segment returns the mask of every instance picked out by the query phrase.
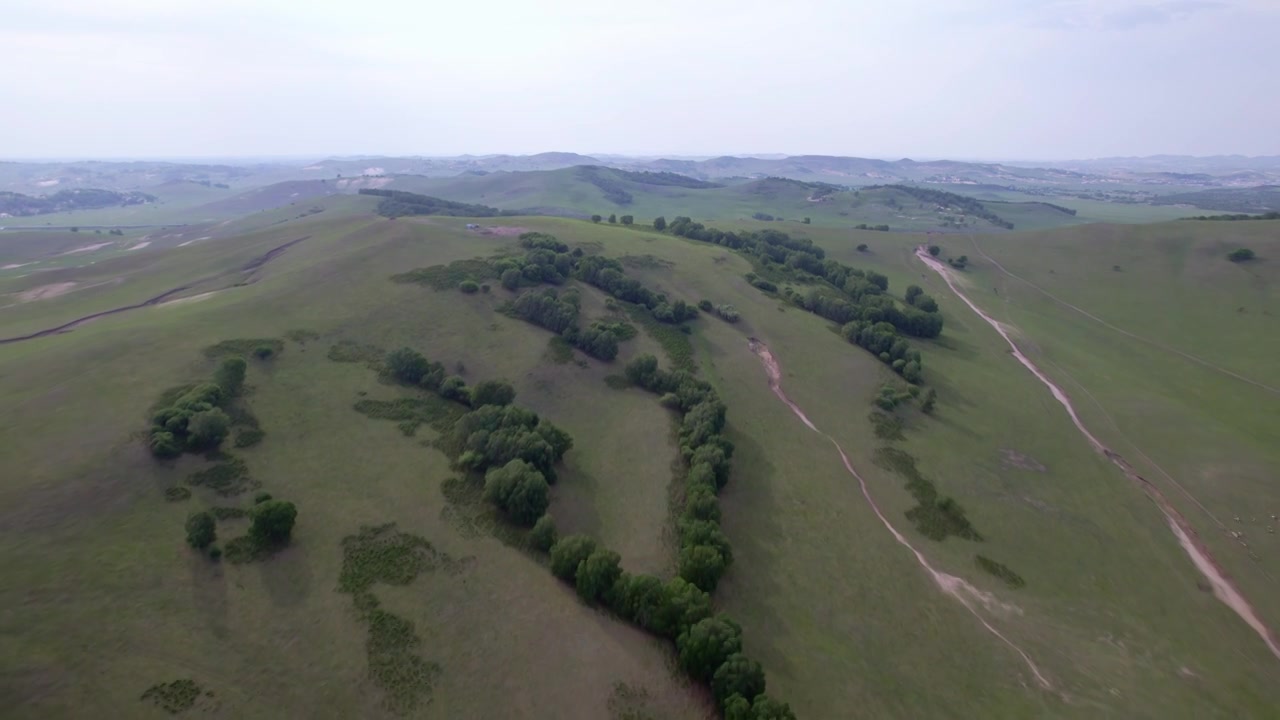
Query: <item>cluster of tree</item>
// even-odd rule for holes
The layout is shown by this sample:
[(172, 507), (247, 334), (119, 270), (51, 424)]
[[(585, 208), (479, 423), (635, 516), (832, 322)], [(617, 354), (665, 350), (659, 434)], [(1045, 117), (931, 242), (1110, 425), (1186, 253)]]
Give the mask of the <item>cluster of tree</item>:
[(966, 268), (969, 261), (966, 255), (962, 255), (957, 258), (948, 258), (948, 264), (954, 268), (962, 270)]
[(682, 300), (669, 301), (665, 295), (652, 292), (638, 281), (625, 275), (622, 265), (618, 261), (598, 256), (580, 258), (577, 268), (577, 275), (579, 279), (604, 291), (617, 299), (645, 306), (660, 323), (679, 324), (698, 317), (698, 309)]
[(907, 340), (898, 336), (892, 324), (882, 321), (853, 320), (843, 325), (840, 333), (847, 341), (865, 349), (877, 357), (910, 383), (917, 384), (922, 381), (922, 359), (919, 350), (911, 348)]
[(894, 185), (872, 186), (864, 189), (890, 189), (899, 191), (926, 202), (930, 202), (945, 207), (954, 207), (962, 210), (965, 214), (980, 218), (998, 227), (1012, 230), (1015, 225), (992, 212), (978, 200), (974, 198), (934, 189), (913, 186), (892, 184)]
[(1195, 216), (1186, 219), (1206, 221), (1238, 221), (1261, 220), (1280, 220), (1280, 212), (1272, 212), (1260, 214), (1225, 214), (1209, 216)]
[(727, 479), (733, 446), (722, 435), (726, 409), (709, 385), (682, 371), (667, 372), (658, 368), (656, 357), (645, 355), (628, 364), (625, 375), (632, 383), (662, 396), (661, 403), (682, 413), (679, 435), (682, 452), (688, 464), (685, 507), (680, 519), (681, 548), (679, 576), (665, 582), (655, 576), (626, 573), (621, 567), (619, 554), (580, 534), (557, 539), (549, 518), (540, 519), (530, 537), (537, 547), (549, 547), (551, 572), (574, 587), (586, 603), (603, 608), (651, 633), (674, 642), (680, 666), (694, 680), (709, 685), (724, 718), (736, 720), (795, 720), (789, 705), (766, 696), (766, 681), (762, 666), (742, 652), (742, 630), (737, 623), (713, 612), (710, 595), (731, 558), (728, 541), (719, 527), (720, 511), (716, 495)]
[(626, 190), (624, 185), (615, 177), (616, 173), (609, 169), (597, 166), (582, 166), (577, 169), (578, 178), (591, 184), (598, 188), (605, 199), (614, 204), (623, 206), (631, 204), (633, 200), (632, 194)]
[(761, 221), (773, 221), (777, 218), (771, 214), (761, 212), (757, 212), (752, 215), (753, 219)]
[(152, 425), (149, 434), (149, 448), (156, 457), (167, 458), (176, 457), (185, 451), (198, 452), (216, 449), (227, 436), (231, 425), (231, 419), (224, 409), (225, 404), (241, 392), (248, 363), (239, 356), (224, 359), (215, 372), (214, 381), (197, 385), (177, 396), (170, 404), (156, 410), (151, 417)]
[(139, 192), (119, 192), (105, 189), (85, 188), (79, 188), (59, 191), (45, 196), (33, 196), (12, 192), (0, 192), (0, 215), (8, 215), (18, 217), (97, 208), (137, 205), (157, 201), (155, 196)]
[(629, 382), (661, 396), (661, 404), (682, 414), (678, 435), (682, 455), (688, 467), (685, 479), (685, 507), (678, 525), (680, 538), (679, 573), (680, 577), (711, 593), (732, 561), (732, 552), (727, 538), (719, 528), (720, 512), (717, 495), (729, 479), (730, 461), (734, 447), (723, 435), (726, 409), (711, 386), (684, 371), (667, 372), (658, 368), (657, 359), (651, 355), (642, 355), (627, 365), (625, 375)]
[[(250, 541), (260, 548), (277, 548), (288, 544), (296, 522), (297, 510), (293, 503), (274, 499), (268, 494), (262, 493), (257, 498), (254, 506), (248, 513), (251, 523), (248, 535)], [(217, 540), (216, 519), (213, 513), (206, 511), (190, 514), (185, 522), (186, 540), (189, 546), (200, 551), (208, 551), (212, 559), (221, 558), (222, 551), (212, 544)]]
[(563, 284), (572, 273), (578, 258), (583, 254), (580, 248), (570, 252), (568, 246), (553, 236), (542, 233), (531, 232), (520, 235), (520, 244), (528, 250), (522, 257), (510, 257), (495, 261), (492, 268), (493, 274), (498, 277), (504, 288), (514, 290), (522, 286), (530, 286), (546, 283), (557, 285)]
[(516, 213), (478, 204), (472, 204), (449, 201), (434, 197), (403, 191), (367, 188), (359, 190), (360, 194), (384, 197), (377, 207), (377, 213), (390, 218), (418, 215), (436, 215), (474, 217), (490, 217), (504, 215), (515, 215)]
[(886, 232), (890, 231), (890, 226), (886, 224), (883, 224), (872, 226), (865, 223), (861, 223), (853, 227), (855, 229), (862, 230), (881, 231)]
[[(573, 445), (572, 438), (564, 431), (530, 410), (512, 404), (502, 405), (483, 405), (466, 414), (456, 422), (444, 444), (459, 468), (467, 471), (482, 472), (508, 465), (513, 460), (519, 459), (541, 474), (548, 483), (554, 483), (556, 478), (554, 466)], [(530, 523), (543, 513), (539, 512), (529, 519)]]
[(615, 358), (619, 349), (619, 338), (608, 326), (597, 323), (584, 329), (578, 325), (580, 297), (576, 288), (558, 292), (551, 287), (539, 290), (531, 290), (518, 297), (511, 307), (511, 312), (522, 319), (545, 328), (562, 336), (572, 345), (590, 356), (607, 362)]
[(1042, 205), (1066, 214), (1073, 216), (1077, 215), (1077, 210), (1051, 203), (1042, 201), (1037, 201), (1033, 204)]
[(714, 305), (708, 300), (703, 299), (698, 305), (699, 309), (705, 312), (712, 313), (729, 323), (735, 323), (741, 318), (735, 307), (731, 304), (726, 304)]

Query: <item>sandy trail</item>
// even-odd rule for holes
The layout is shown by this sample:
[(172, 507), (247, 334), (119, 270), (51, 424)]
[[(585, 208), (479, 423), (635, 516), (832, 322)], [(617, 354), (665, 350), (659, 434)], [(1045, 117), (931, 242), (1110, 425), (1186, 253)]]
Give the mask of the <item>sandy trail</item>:
[(978, 244), (976, 238), (971, 236), (970, 239), (978, 254), (1004, 274), (1023, 283), (1059, 304), (1080, 314), (1098, 323), (1107, 328), (1130, 338), (1146, 343), (1166, 352), (1172, 353), (1209, 369), (1249, 384), (1280, 396), (1280, 388), (1273, 387), (1249, 378), (1191, 354), (1116, 326), (1089, 312), (1056, 296), (1038, 285), (1006, 269), (997, 261), (986, 254)]
[(888, 520), (871, 495), (867, 483), (854, 468), (845, 452), (835, 439), (818, 429), (802, 410), (781, 389), (781, 373), (779, 363), (765, 344), (753, 338), (750, 342), (750, 349), (759, 356), (765, 368), (771, 390), (798, 418), (807, 427), (820, 435), (834, 445), (847, 472), (857, 480), (864, 498), (875, 514), (896, 541), (912, 553), (920, 565), (930, 576), (942, 591), (956, 600), (977, 619), (985, 629), (1008, 646), (1021, 657), (1041, 687), (1049, 690), (1053, 687), (1028, 654), (988, 622), (977, 609), (974, 603), (981, 603), (988, 611), (997, 610), (1020, 612), (1017, 608), (1001, 602), (993, 595), (978, 589), (963, 579), (935, 569), (928, 561)]
[(1003, 325), (986, 314), (960, 290), (951, 272), (940, 262), (928, 254), (923, 246), (916, 249), (916, 256), (934, 271), (938, 273), (954, 294), (987, 323), (1006, 341), (1016, 359), (1047, 387), (1053, 396), (1064, 408), (1075, 426), (1095, 450), (1111, 461), (1132, 481), (1136, 483), (1161, 510), (1175, 536), (1196, 567), (1211, 585), (1214, 595), (1230, 608), (1256, 632), (1275, 656), (1280, 659), (1280, 640), (1261, 620), (1251, 606), (1218, 565), (1192, 526), (1155, 486), (1136, 472), (1120, 455), (1104, 445), (1081, 421), (1067, 395), (1021, 352)]

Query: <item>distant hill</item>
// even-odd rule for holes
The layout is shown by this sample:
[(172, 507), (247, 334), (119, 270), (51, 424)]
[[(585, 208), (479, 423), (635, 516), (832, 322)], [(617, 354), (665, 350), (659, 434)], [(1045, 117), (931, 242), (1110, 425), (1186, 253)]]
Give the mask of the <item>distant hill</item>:
[(139, 192), (130, 192), (124, 193), (110, 190), (87, 188), (81, 189), (62, 190), (48, 195), (34, 196), (11, 192), (0, 192), (0, 217), (23, 217), (78, 210), (121, 206), (138, 205), (156, 201), (155, 196)]
[(1266, 185), (1250, 188), (1217, 188), (1162, 196), (1151, 201), (1155, 204), (1172, 205), (1193, 205), (1204, 209), (1240, 213), (1262, 213), (1280, 210), (1280, 185)]

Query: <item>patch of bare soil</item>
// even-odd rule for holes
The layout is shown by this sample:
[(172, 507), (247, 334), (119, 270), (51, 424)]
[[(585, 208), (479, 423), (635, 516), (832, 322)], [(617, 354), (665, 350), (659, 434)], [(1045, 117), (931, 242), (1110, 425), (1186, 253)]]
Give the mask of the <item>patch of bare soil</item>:
[(18, 300), (21, 303), (43, 300), (53, 298), (69, 292), (76, 287), (77, 282), (64, 282), (62, 283), (54, 283), (41, 286), (17, 293)]
[(1002, 448), (1000, 451), (1004, 466), (1029, 471), (1043, 473), (1047, 471), (1047, 468), (1033, 458), (1009, 448)]

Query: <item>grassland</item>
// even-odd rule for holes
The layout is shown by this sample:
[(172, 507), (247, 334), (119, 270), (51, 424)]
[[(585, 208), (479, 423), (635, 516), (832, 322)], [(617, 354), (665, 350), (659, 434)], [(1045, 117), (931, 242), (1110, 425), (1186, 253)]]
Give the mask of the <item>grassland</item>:
[[(85, 289), (0, 310), (0, 336), (22, 334), (188, 283), (201, 300), (146, 307), (97, 320), (63, 334), (0, 346), (0, 395), (13, 410), (0, 419), (0, 570), (6, 631), (0, 644), (4, 696), (17, 717), (156, 715), (148, 688), (190, 678), (204, 691), (193, 707), (225, 717), (369, 717), (388, 713), (385, 694), (369, 675), (368, 630), (340, 586), (344, 538), (389, 521), (457, 561), (461, 571), (422, 573), (406, 585), (377, 584), (380, 607), (415, 624), (422, 659), (439, 667), (428, 696), (408, 714), (423, 717), (706, 718), (709, 700), (679, 678), (668, 648), (587, 607), (531, 557), (489, 535), (483, 512), (445, 492), (454, 474), (424, 425), (412, 436), (353, 409), (358, 402), (404, 397), (362, 363), (331, 361), (328, 349), (340, 341), (376, 348), (412, 347), (473, 379), (506, 378), (522, 402), (570, 432), (575, 440), (551, 504), (562, 530), (589, 531), (620, 552), (628, 569), (661, 572), (669, 567), (670, 419), (649, 395), (605, 383), (631, 355), (660, 349), (646, 334), (626, 342), (616, 363), (554, 362), (547, 332), (494, 311), (506, 291), (469, 295), (388, 281), (394, 273), (508, 249), (513, 237), (465, 230), (465, 218), (381, 219), (351, 204), (238, 236), (58, 271)], [(735, 471), (723, 497), (724, 523), (737, 559), (716, 594), (717, 605), (743, 624), (748, 651), (765, 665), (771, 689), (805, 718), (866, 717), (1263, 717), (1280, 702), (1276, 662), (1248, 629), (1208, 593), (1151, 504), (1081, 440), (1055, 402), (1005, 353), (993, 331), (954, 299), (911, 255), (919, 237), (794, 225), (841, 260), (886, 273), (895, 292), (919, 283), (942, 304), (947, 326), (940, 340), (924, 343), (926, 382), (940, 393), (935, 415), (900, 410), (906, 439), (895, 442), (939, 488), (960, 501), (985, 541), (928, 541), (903, 516), (915, 503), (901, 477), (871, 462), (883, 445), (867, 415), (880, 385), (897, 377), (818, 318), (755, 290), (743, 277), (750, 264), (726, 249), (641, 230), (552, 218), (509, 218), (500, 224), (539, 230), (628, 262), (628, 273), (673, 296), (735, 305), (743, 317), (736, 325), (705, 317), (693, 323), (692, 356), (728, 406)], [(1243, 374), (1262, 375), (1273, 333), (1272, 223), (1158, 225), (1138, 232), (1105, 228), (945, 239), (945, 253), (971, 257), (970, 283), (984, 306), (1004, 311), (1037, 353), (1088, 388), (1126, 436), (1173, 474), (1239, 457), (1195, 490), (1218, 497), (1223, 517), (1244, 498), (1275, 498), (1262, 481), (1280, 462), (1264, 442), (1275, 421), (1246, 407), (1231, 381), (1104, 329), (998, 272), (975, 247), (1062, 298)], [(188, 501), (167, 502), (164, 491), (207, 463), (195, 457), (158, 465), (135, 437), (157, 395), (212, 371), (203, 349), (224, 339), (289, 338), (276, 358), (251, 364), (247, 402), (267, 433), (260, 445), (237, 451), (265, 490), (299, 505), (294, 545), (264, 564), (213, 566), (181, 544), (186, 512), (227, 502), (198, 487)], [(770, 391), (747, 337), (764, 339), (781, 362), (787, 394), (847, 450), (889, 518), (938, 568), (965, 578), (1000, 600), (983, 614), (1046, 671), (1054, 690), (1038, 690), (1021, 660), (935, 585), (875, 518), (827, 440), (805, 428)], [(1264, 616), (1280, 619), (1273, 582), (1220, 537), (1213, 541)], [(1264, 259), (1248, 267), (1217, 263), (1221, 246), (1249, 242)], [(1016, 591), (975, 565), (976, 554), (1007, 566), (1026, 582)], [(600, 294), (584, 289), (584, 315), (605, 314)], [(231, 538), (244, 521), (227, 520), (218, 533)], [(301, 241), (244, 272), (272, 249)], [(0, 291), (30, 289), (20, 277)]]

